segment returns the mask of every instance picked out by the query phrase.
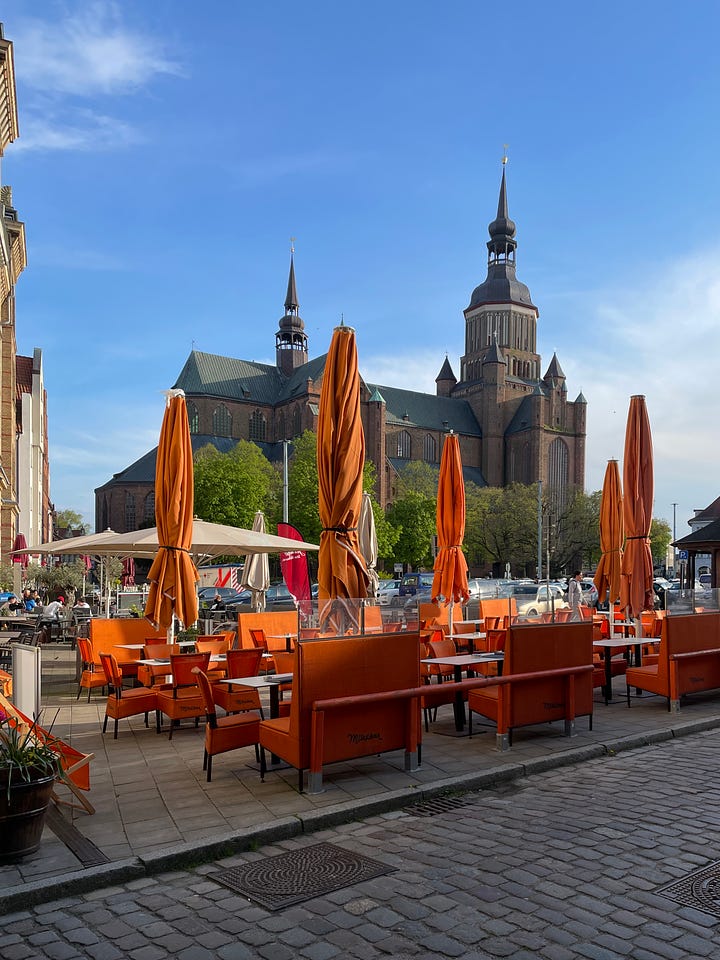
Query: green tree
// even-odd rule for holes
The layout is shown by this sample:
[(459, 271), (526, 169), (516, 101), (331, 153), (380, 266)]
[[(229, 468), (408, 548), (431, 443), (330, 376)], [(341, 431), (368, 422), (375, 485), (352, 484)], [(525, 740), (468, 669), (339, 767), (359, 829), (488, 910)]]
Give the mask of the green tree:
[(550, 511), (551, 533), (551, 577), (563, 573), (570, 575), (574, 569), (594, 569), (600, 557), (599, 519), (601, 493), (597, 492), (586, 494), (580, 491), (573, 496), (564, 510), (555, 518)]
[(655, 565), (661, 565), (665, 563), (667, 554), (668, 547), (672, 539), (672, 532), (669, 523), (663, 519), (653, 518), (650, 532), (652, 557)]
[(537, 490), (531, 485), (513, 484), (505, 488), (492, 487), (480, 488), (473, 495), (471, 526), (466, 521), (466, 540), (474, 551), (485, 556), (501, 569), (509, 562), (515, 575), (537, 561)]
[(399, 498), (388, 508), (387, 518), (398, 534), (394, 550), (395, 561), (410, 565), (414, 568), (432, 565), (432, 544), (436, 529), (436, 500), (415, 491), (409, 491)]
[(10, 563), (4, 563), (0, 565), (0, 590), (9, 591), (13, 589), (13, 565)]
[(293, 452), (288, 467), (288, 521), (297, 528), (304, 540), (314, 543), (319, 543), (321, 528), (318, 501), (318, 485), (316, 435), (308, 430), (293, 440)]
[(209, 521), (250, 529), (257, 509), (266, 511), (272, 502), (274, 488), (277, 482), (276, 472), (257, 445), (241, 439), (228, 453), (223, 454), (210, 444), (198, 450), (195, 456), (194, 499), (196, 516)]
[(439, 476), (439, 468), (422, 461), (412, 461), (402, 468), (398, 475), (397, 486), (397, 498), (401, 498), (410, 492), (418, 493), (427, 498), (436, 500)]
[(81, 514), (75, 511), (67, 509), (55, 512), (54, 525), (56, 530), (66, 530), (79, 531), (83, 534), (89, 533), (89, 527), (84, 521)]

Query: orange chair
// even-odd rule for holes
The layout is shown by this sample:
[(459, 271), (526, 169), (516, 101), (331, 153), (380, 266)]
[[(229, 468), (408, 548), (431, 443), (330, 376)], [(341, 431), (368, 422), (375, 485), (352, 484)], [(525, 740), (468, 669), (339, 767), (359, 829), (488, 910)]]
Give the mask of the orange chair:
[[(195, 644), (198, 653), (209, 653), (213, 656), (219, 656), (226, 655), (230, 645), (230, 641), (224, 637), (198, 637)], [(215, 662), (206, 673), (211, 683), (226, 677), (226, 669), (221, 663)]]
[(252, 710), (259, 710), (262, 719), (264, 716), (258, 690), (242, 685), (240, 681), (244, 678), (258, 676), (262, 659), (262, 651), (258, 649), (228, 650), (226, 667), (227, 679), (238, 679), (238, 686), (225, 683), (218, 683), (213, 686), (213, 697), (215, 704), (223, 708), (227, 714), (232, 714)]
[[(275, 663), (275, 672), (279, 674), (291, 674), (294, 672), (295, 654), (286, 652), (277, 651), (272, 655)], [(290, 712), (291, 701), (291, 697), (285, 698), (285, 694), (292, 691), (292, 683), (279, 684), (279, 716), (288, 716)]]
[(268, 648), (266, 636), (264, 630), (259, 628), (255, 629), (251, 628), (249, 632), (253, 647), (260, 649), (264, 652), (267, 652)]
[(105, 716), (102, 731), (105, 735), (108, 718), (112, 717), (114, 721), (114, 739), (118, 738), (118, 720), (145, 713), (145, 727), (149, 726), (148, 718), (150, 711), (156, 711), (156, 724), (159, 733), (159, 718), (157, 714), (157, 693), (141, 687), (130, 689), (123, 689), (123, 677), (118, 663), (114, 655), (107, 653), (101, 653), (100, 658), (104, 673), (104, 678), (110, 690), (107, 700)]
[[(138, 681), (144, 686), (158, 688), (162, 686), (168, 687), (167, 678), (170, 672), (169, 665), (138, 664)], [(178, 644), (173, 644), (150, 642), (144, 644), (143, 659), (167, 659), (172, 655), (180, 655), (180, 648)]]
[[(450, 637), (445, 637), (440, 628), (433, 632), (432, 636), (427, 642), (428, 656), (432, 658), (453, 656), (457, 655), (457, 651), (455, 641)], [(440, 683), (444, 679), (448, 679), (452, 680), (454, 675), (454, 668), (450, 665), (424, 665), (428, 667), (428, 676), (437, 676)]]
[(205, 744), (204, 750), (203, 769), (207, 771), (207, 782), (211, 782), (213, 756), (228, 751), (251, 745), (255, 746), (256, 761), (260, 760), (258, 747), (259, 733), (259, 718), (255, 716), (228, 716), (217, 718), (212, 687), (206, 674), (196, 666), (193, 670), (206, 713)]
[(200, 717), (206, 713), (205, 705), (197, 685), (196, 675), (193, 671), (197, 668), (206, 673), (210, 657), (210, 653), (197, 653), (195, 654), (174, 654), (170, 656), (170, 666), (172, 678), (172, 684), (170, 689), (161, 688), (157, 693), (158, 710), (170, 720), (169, 739), (172, 739), (174, 726), (183, 719), (194, 719), (197, 727)]
[[(428, 733), (431, 716), (433, 721), (437, 718), (437, 708), (442, 705), (451, 704), (456, 700), (454, 692), (447, 692), (443, 689), (442, 678), (437, 672), (440, 668), (421, 662), (424, 660), (434, 656), (427, 642), (420, 641), (420, 677), (423, 685), (427, 686), (428, 690), (421, 698), (421, 708), (423, 712), (425, 729)], [(438, 681), (433, 684), (432, 679), (433, 674), (438, 677)]]
[(82, 665), (82, 670), (76, 699), (78, 700), (83, 689), (88, 689), (88, 702), (89, 704), (92, 690), (98, 688), (105, 688), (107, 682), (100, 659), (95, 654), (89, 640), (77, 637), (77, 647), (79, 651)]

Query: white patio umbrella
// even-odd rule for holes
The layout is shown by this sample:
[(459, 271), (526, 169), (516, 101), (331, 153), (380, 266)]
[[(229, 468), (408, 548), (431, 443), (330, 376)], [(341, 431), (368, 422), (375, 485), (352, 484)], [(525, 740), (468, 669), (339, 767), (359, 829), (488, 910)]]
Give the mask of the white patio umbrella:
[[(241, 585), (241, 589), (245, 588), (251, 591), (252, 596), (251, 605), (254, 612), (264, 612), (266, 603), (266, 592), (270, 584), (268, 553), (250, 553), (246, 555)], [(260, 534), (265, 534), (265, 518), (262, 511), (257, 511), (254, 518), (252, 531)]]
[(376, 569), (378, 554), (378, 548), (376, 530), (371, 498), (368, 492), (363, 492), (358, 528), (358, 534), (360, 550), (365, 561), (368, 575), (368, 597), (376, 598), (378, 594), (379, 578)]

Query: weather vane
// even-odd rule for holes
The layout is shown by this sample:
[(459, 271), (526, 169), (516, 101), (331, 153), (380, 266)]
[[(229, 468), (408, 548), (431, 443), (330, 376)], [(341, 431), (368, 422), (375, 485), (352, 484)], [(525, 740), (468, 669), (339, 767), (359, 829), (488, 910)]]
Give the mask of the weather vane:
[(503, 166), (506, 165), (508, 160), (507, 151), (509, 144), (504, 144), (503, 147), (503, 153), (502, 162)]
[(290, 251), (293, 256), (295, 251), (294, 248), (294, 243), (296, 239), (295, 237), (291, 237), (290, 240), (290, 245), (291, 243), (290, 250)]

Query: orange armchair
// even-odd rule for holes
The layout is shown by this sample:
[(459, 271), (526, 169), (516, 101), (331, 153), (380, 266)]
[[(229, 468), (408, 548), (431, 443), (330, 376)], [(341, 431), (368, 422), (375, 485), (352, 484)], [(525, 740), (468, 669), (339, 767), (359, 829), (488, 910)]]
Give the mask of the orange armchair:
[(210, 653), (197, 653), (195, 654), (175, 654), (170, 656), (170, 666), (172, 677), (172, 685), (170, 689), (160, 689), (157, 694), (158, 711), (170, 719), (169, 739), (172, 739), (174, 726), (183, 719), (194, 719), (197, 727), (200, 717), (206, 713), (205, 705), (197, 684), (195, 667), (206, 673), (210, 657)]
[(215, 711), (215, 703), (213, 697), (213, 689), (207, 676), (203, 671), (197, 667), (193, 668), (206, 714), (206, 720), (203, 769), (207, 771), (207, 782), (211, 782), (213, 757), (219, 754), (254, 744), (256, 757), (259, 763), (258, 741), (259, 737), (259, 717), (244, 715), (227, 716), (218, 718)]
[(77, 647), (80, 653), (82, 668), (76, 700), (78, 700), (83, 689), (88, 689), (88, 704), (90, 700), (92, 689), (103, 688), (108, 684), (99, 658), (94, 652), (92, 645), (89, 640), (77, 637)]
[(258, 690), (242, 685), (242, 678), (258, 676), (262, 659), (262, 651), (258, 649), (240, 649), (238, 650), (229, 650), (227, 654), (227, 679), (238, 679), (238, 686), (225, 683), (218, 683), (213, 686), (213, 697), (215, 704), (221, 707), (228, 714), (232, 714), (257, 709), (264, 720), (264, 716)]
[(106, 732), (108, 718), (114, 718), (114, 739), (118, 738), (118, 720), (145, 713), (145, 727), (149, 726), (148, 718), (150, 711), (156, 711), (156, 723), (159, 731), (159, 718), (157, 714), (157, 693), (142, 687), (127, 689), (123, 689), (123, 677), (118, 663), (114, 655), (107, 653), (100, 653), (100, 659), (104, 674), (104, 679), (110, 690), (107, 700), (102, 732)]

